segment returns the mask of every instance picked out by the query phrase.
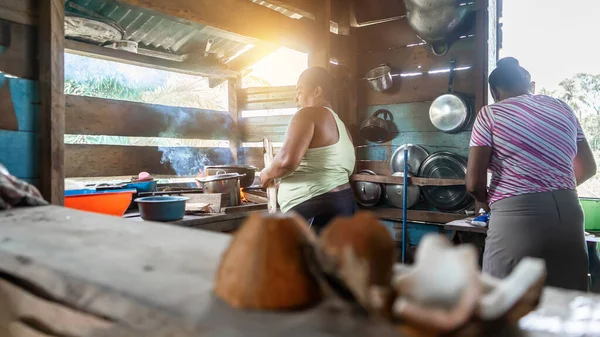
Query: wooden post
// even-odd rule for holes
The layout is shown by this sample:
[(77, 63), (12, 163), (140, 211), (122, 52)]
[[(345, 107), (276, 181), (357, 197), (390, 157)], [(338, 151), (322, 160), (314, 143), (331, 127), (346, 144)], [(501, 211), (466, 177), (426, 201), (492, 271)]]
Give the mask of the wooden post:
[(310, 67), (318, 66), (326, 69), (330, 69), (330, 58), (331, 54), (330, 50), (331, 44), (330, 26), (331, 12), (331, 0), (322, 0), (316, 9), (314, 29), (312, 36), (312, 47), (308, 56), (309, 56), (308, 62)]
[(241, 128), (240, 124), (241, 116), (241, 112), (239, 108), (239, 97), (238, 93), (241, 88), (241, 83), (242, 79), (239, 75), (237, 78), (233, 78), (228, 80), (229, 111), (233, 122), (231, 135), (230, 140), (230, 147), (233, 159), (235, 163), (239, 163), (241, 158), (240, 157), (240, 151), (242, 147), (241, 140), (241, 133), (240, 135)]
[(490, 95), (488, 88), (488, 75), (495, 67), (498, 57), (498, 52), (497, 48), (498, 44), (497, 38), (498, 16), (497, 0), (486, 0), (477, 2), (476, 25), (475, 37), (477, 46), (476, 52), (477, 54), (475, 74), (476, 74), (477, 86), (475, 106), (477, 112), (484, 106), (487, 105)]
[(53, 204), (60, 205), (64, 204), (64, 136), (65, 122), (64, 118), (65, 110), (64, 83), (64, 0), (41, 0), (39, 8), (39, 26), (38, 33), (40, 105), (39, 114), (40, 121), (39, 144), (40, 190), (45, 199)]

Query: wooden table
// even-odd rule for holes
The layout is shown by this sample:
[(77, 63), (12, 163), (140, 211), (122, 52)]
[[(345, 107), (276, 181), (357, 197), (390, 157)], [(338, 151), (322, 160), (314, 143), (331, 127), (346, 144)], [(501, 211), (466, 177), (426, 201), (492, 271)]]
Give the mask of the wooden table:
[[(227, 233), (234, 231), (241, 226), (243, 222), (251, 212), (246, 212), (242, 213), (233, 213), (229, 214), (221, 213), (210, 213), (194, 215), (185, 215), (183, 219), (164, 223), (166, 224), (211, 231)], [(124, 219), (132, 221), (146, 223), (139, 215), (139, 213), (131, 213)]]
[[(77, 329), (87, 332), (73, 335), (85, 335), (118, 337), (132, 334), (132, 330), (143, 336), (273, 336), (399, 336), (391, 327), (360, 317), (332, 311), (327, 304), (301, 313), (266, 313), (233, 311), (211, 294), (216, 266), (222, 252), (229, 243), (230, 235), (163, 224), (133, 221), (50, 206), (5, 211), (0, 214), (0, 281), (16, 287), (22, 296), (30, 296), (30, 301), (52, 306), (58, 312), (74, 311), (88, 315), (77, 324), (63, 325), (55, 329)], [(550, 321), (564, 323), (572, 316), (577, 315), (579, 326), (591, 327), (590, 323), (600, 324), (600, 317), (592, 317), (594, 310), (580, 311), (570, 310), (569, 304), (578, 298), (595, 304), (596, 313), (600, 311), (600, 297), (548, 288), (545, 292), (541, 308), (522, 322), (529, 324), (529, 331), (517, 332), (513, 331), (499, 332), (497, 336), (557, 336), (564, 333), (538, 332), (534, 331), (548, 329)], [(50, 323), (60, 325), (60, 320), (56, 318)], [(89, 322), (91, 328), (80, 322)]]

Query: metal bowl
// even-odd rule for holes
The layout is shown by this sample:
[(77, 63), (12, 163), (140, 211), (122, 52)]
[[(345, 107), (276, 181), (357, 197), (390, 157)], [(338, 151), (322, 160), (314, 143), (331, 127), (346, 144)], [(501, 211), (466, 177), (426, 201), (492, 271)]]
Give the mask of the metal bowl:
[(418, 175), (419, 169), (422, 163), (429, 154), (424, 148), (418, 145), (412, 144), (406, 144), (397, 148), (394, 152), (391, 157), (390, 164), (392, 173), (400, 172), (404, 172), (404, 149), (407, 148), (408, 150), (408, 168), (409, 174)]
[[(461, 157), (455, 154), (448, 152), (436, 152), (425, 159), (419, 171), (419, 176), (427, 178), (456, 179), (464, 179), (466, 175), (467, 165), (466, 161)], [(457, 212), (468, 208), (472, 206), (473, 200), (467, 192), (465, 186), (427, 186), (422, 188), (422, 192), (425, 199), (433, 206), (442, 211)]]

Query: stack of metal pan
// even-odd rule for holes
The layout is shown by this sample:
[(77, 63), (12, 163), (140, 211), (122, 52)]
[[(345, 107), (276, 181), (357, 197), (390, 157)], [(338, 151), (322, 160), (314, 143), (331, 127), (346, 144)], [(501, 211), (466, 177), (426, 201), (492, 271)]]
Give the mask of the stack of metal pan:
[[(426, 178), (453, 179), (465, 179), (467, 168), (467, 162), (461, 156), (448, 152), (436, 152), (426, 158), (423, 162), (420, 167), (418, 176)], [(423, 197), (433, 206), (442, 211), (449, 212), (460, 212), (473, 207), (474, 203), (473, 199), (467, 192), (465, 186), (427, 186), (422, 188)]]

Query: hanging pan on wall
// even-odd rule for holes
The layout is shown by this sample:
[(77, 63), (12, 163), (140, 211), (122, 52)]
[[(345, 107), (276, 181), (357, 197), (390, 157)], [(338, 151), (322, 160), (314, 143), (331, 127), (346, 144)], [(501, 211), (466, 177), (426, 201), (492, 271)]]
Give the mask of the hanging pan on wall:
[(470, 100), (462, 95), (458, 94), (453, 91), (453, 84), (455, 72), (454, 66), (456, 61), (452, 60), (450, 64), (448, 93), (442, 95), (436, 98), (432, 103), (429, 110), (430, 121), (440, 131), (448, 133), (454, 133), (459, 132), (472, 122), (473, 115), (473, 111)]

